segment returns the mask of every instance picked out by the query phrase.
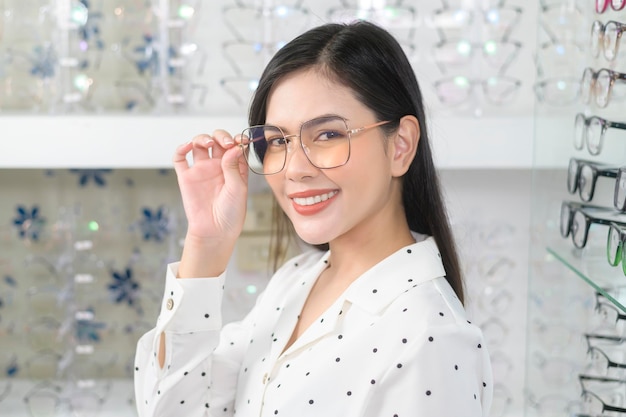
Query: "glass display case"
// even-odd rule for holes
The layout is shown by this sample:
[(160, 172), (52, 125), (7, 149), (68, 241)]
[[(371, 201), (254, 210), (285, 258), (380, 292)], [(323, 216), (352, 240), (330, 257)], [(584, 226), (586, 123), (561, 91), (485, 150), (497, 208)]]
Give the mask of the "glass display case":
[[(623, 342), (626, 313), (626, 275), (621, 265), (622, 237), (626, 219), (622, 201), (626, 183), (619, 174), (621, 166), (626, 165), (625, 94), (624, 83), (626, 64), (620, 43), (623, 24), (626, 20), (623, 1), (601, 1), (584, 3), (561, 2), (561, 10), (570, 10), (578, 29), (570, 30), (550, 18), (539, 27), (538, 71), (561, 94), (559, 100), (538, 100), (535, 117), (532, 225), (531, 233), (526, 376), (526, 416), (545, 416), (600, 415), (626, 412), (626, 381), (625, 376), (626, 346)], [(566, 94), (572, 79), (577, 81), (572, 94)]]

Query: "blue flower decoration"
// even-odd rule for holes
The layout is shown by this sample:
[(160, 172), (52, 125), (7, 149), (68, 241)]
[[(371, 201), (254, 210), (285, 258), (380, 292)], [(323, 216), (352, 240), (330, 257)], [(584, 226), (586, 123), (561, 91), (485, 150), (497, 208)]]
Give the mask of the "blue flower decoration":
[(39, 207), (35, 204), (32, 208), (28, 208), (22, 205), (18, 205), (16, 209), (19, 216), (13, 219), (13, 224), (17, 228), (20, 239), (30, 239), (34, 241), (38, 240), (45, 224), (45, 218), (40, 217)]
[(16, 287), (17, 286), (17, 282), (15, 278), (11, 275), (5, 275), (3, 279), (4, 283), (9, 286), (14, 287)]
[(143, 235), (143, 239), (147, 241), (152, 240), (159, 242), (163, 241), (170, 233), (169, 226), (169, 219), (166, 213), (166, 208), (160, 207), (154, 211), (149, 208), (142, 208), (143, 218), (138, 222)]
[(17, 362), (17, 359), (14, 355), (5, 366), (4, 369), (4, 376), (7, 377), (11, 378), (16, 376), (19, 372), (19, 366)]
[(42, 79), (50, 78), (54, 76), (56, 61), (56, 57), (52, 48), (53, 47), (47, 47), (37, 46), (33, 49), (33, 53), (30, 59), (32, 65), (30, 71), (31, 75), (35, 76)]
[[(153, 75), (159, 75), (159, 51), (158, 46), (154, 38), (151, 34), (144, 34), (143, 39), (143, 44), (136, 46), (133, 50), (136, 56), (135, 63), (138, 71), (142, 76), (147, 70)], [(168, 57), (171, 59), (176, 57), (176, 51), (172, 45), (168, 49)], [(168, 71), (170, 75), (174, 74), (176, 68), (168, 64)]]
[(107, 286), (112, 299), (116, 304), (126, 304), (132, 307), (138, 307), (139, 299), (139, 294), (140, 284), (133, 279), (133, 273), (131, 268), (127, 268), (123, 271), (111, 271), (112, 282)]
[(76, 329), (75, 335), (77, 340), (83, 343), (97, 343), (101, 341), (100, 331), (106, 327), (106, 323), (102, 322), (98, 322), (93, 320), (84, 320), (80, 319), (76, 321)]
[(79, 186), (84, 187), (92, 180), (96, 186), (101, 187), (106, 186), (105, 174), (108, 174), (112, 172), (112, 169), (70, 169), (70, 172), (77, 174), (79, 178)]
[(103, 19), (103, 14), (100, 12), (94, 12), (90, 7), (89, 0), (81, 0), (80, 3), (86, 7), (89, 11), (87, 22), (79, 28), (79, 35), (85, 46), (80, 45), (86, 49), (91, 43), (99, 50), (103, 50), (105, 45), (102, 36), (99, 24), (99, 21)]

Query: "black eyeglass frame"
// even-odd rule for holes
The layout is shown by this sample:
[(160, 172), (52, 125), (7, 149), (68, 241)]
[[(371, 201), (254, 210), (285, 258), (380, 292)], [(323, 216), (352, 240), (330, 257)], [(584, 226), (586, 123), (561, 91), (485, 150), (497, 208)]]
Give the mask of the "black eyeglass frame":
[(596, 393), (587, 389), (583, 381), (592, 381), (605, 383), (608, 382), (613, 382), (621, 384), (626, 384), (626, 380), (614, 378), (606, 377), (593, 376), (581, 374), (577, 377), (582, 388), (581, 397), (583, 397), (586, 395), (590, 395), (599, 401), (602, 405), (602, 409), (599, 413), (604, 413), (605, 411), (622, 413), (626, 413), (626, 408), (619, 407), (608, 404), (601, 399)]
[[(561, 209), (561, 233), (563, 237), (572, 236), (572, 241), (577, 249), (582, 249), (586, 246), (588, 238), (589, 230), (592, 224), (610, 225), (614, 223), (626, 227), (626, 222), (620, 222), (612, 219), (608, 219), (591, 215), (585, 210), (596, 207), (587, 205), (577, 207), (568, 205), (567, 202), (563, 202)], [(581, 241), (582, 242), (578, 243), (576, 237), (572, 232), (573, 223), (575, 217), (579, 213), (584, 217), (584, 229)], [(568, 207), (569, 211), (567, 221), (567, 230), (563, 230), (564, 220), (563, 222), (564, 208)], [(611, 209), (603, 207), (604, 211), (609, 213), (613, 213), (615, 212)]]
[[(598, 177), (617, 178), (619, 170), (619, 168), (592, 161), (573, 158), (571, 158), (568, 167), (568, 176), (567, 180), (568, 190), (573, 195), (577, 190), (582, 201), (586, 202), (590, 202), (593, 198)], [(591, 187), (587, 196), (583, 194), (583, 188), (581, 185), (582, 177), (582, 171), (585, 167), (591, 170)]]

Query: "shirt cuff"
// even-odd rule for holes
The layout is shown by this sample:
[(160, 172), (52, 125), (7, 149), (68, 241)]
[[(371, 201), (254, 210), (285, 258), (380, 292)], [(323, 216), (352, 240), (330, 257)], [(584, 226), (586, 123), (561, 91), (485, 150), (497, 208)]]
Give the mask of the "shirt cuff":
[(221, 311), (225, 278), (225, 272), (217, 277), (195, 278), (176, 278), (179, 263), (172, 263), (167, 266), (166, 280), (161, 312), (157, 321), (157, 327), (168, 332), (179, 333), (186, 333), (207, 331), (220, 329), (222, 325), (222, 315)]

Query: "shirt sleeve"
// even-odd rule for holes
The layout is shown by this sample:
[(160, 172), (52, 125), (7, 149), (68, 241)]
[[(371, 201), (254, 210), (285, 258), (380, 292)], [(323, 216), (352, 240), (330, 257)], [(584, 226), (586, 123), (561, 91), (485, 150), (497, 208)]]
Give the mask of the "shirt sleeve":
[[(221, 308), (225, 274), (214, 278), (200, 278), (184, 279), (176, 278), (178, 263), (168, 265), (164, 296), (156, 327), (141, 337), (137, 344), (134, 379), (136, 403), (139, 417), (180, 416), (232, 416), (238, 372), (247, 345), (243, 341), (249, 337), (244, 322), (230, 323), (222, 328)], [(159, 337), (160, 333), (165, 333), (165, 361), (162, 369), (158, 362)]]
[(453, 324), (429, 328), (422, 338), (415, 341), (411, 347), (390, 366), (366, 406), (363, 417), (394, 416), (420, 416), (443, 417), (451, 416), (488, 417), (493, 393), (491, 364), (480, 329), (468, 323), (467, 325)]

